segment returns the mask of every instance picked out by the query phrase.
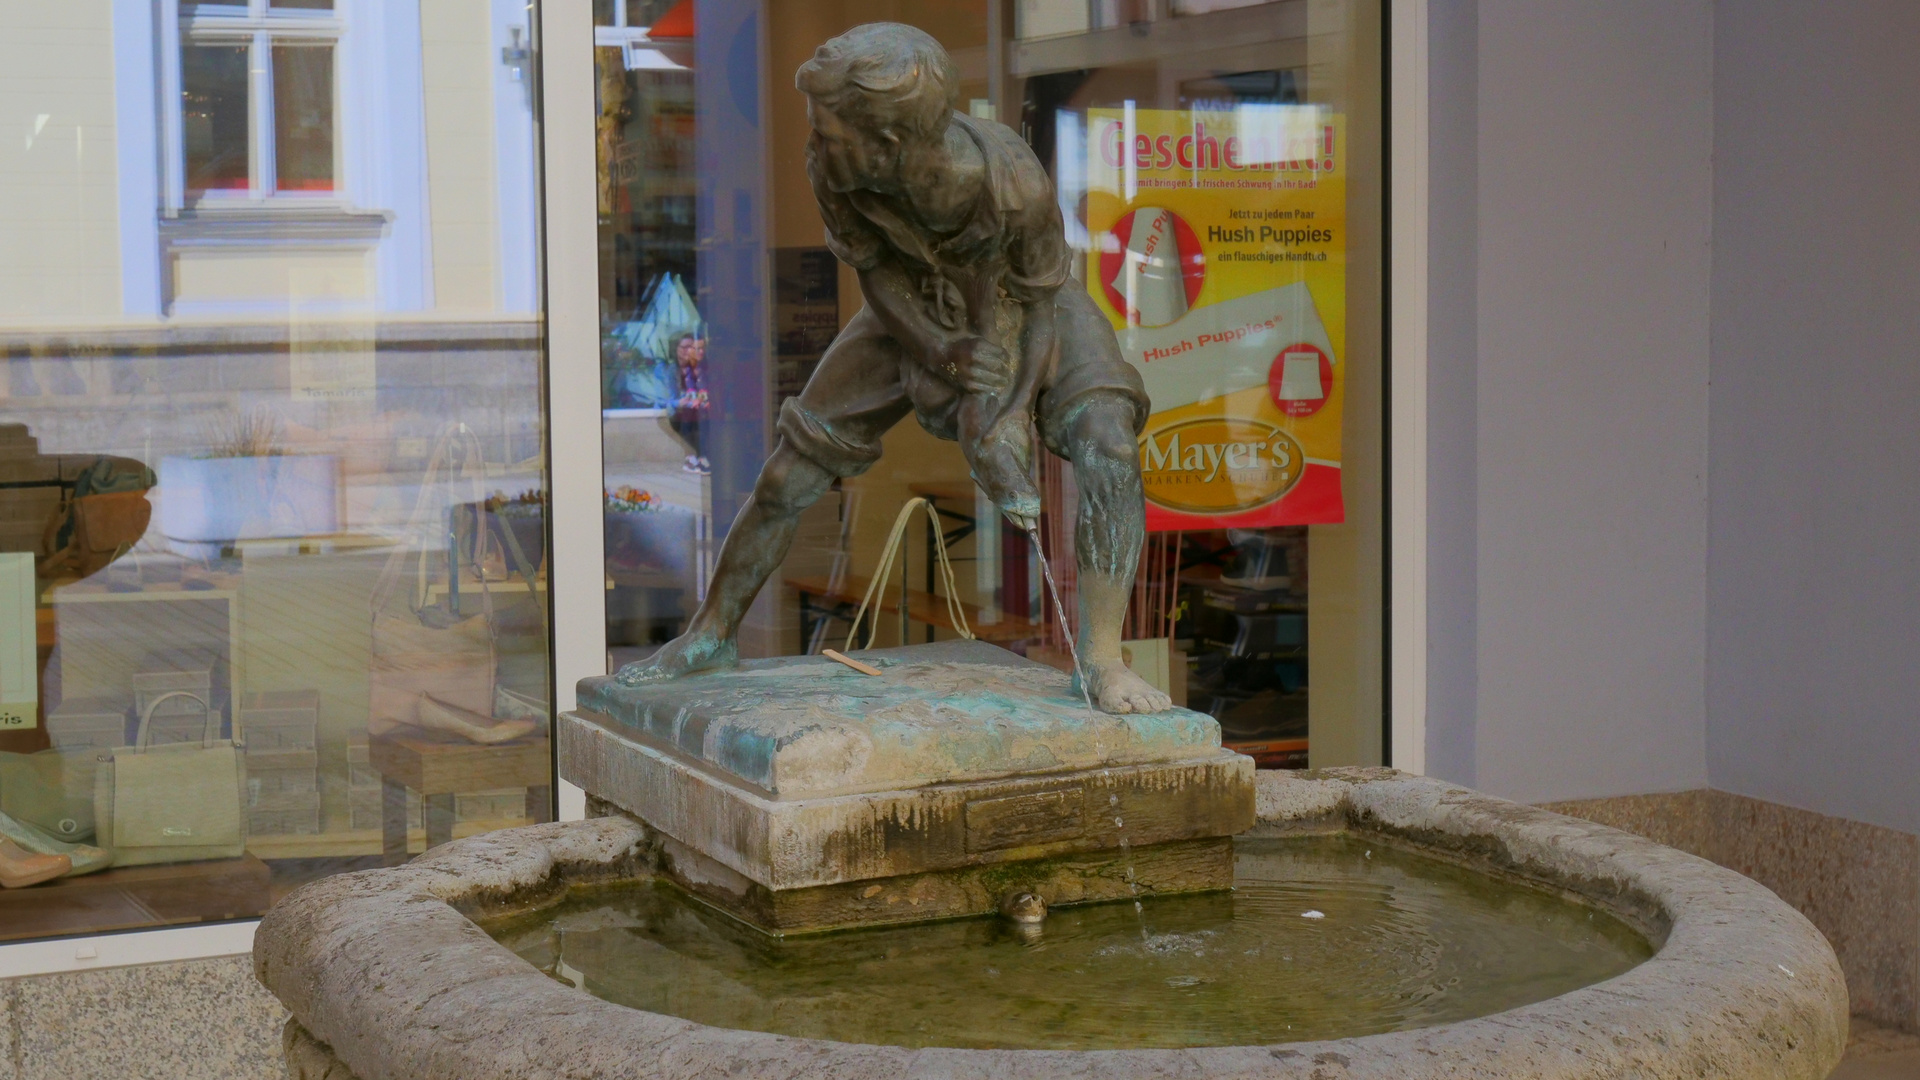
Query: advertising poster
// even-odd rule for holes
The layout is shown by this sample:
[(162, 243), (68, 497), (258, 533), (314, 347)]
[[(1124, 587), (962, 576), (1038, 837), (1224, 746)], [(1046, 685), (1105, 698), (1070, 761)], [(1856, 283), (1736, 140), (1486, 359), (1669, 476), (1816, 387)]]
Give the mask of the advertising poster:
[(1332, 523), (1344, 520), (1341, 467), (1346, 307), (1344, 118), (1314, 105), (1243, 105), (1224, 111), (1097, 109), (1087, 115), (1087, 220), (1091, 242), (1087, 277), (1090, 293), (1115, 326), (1123, 354), (1142, 373), (1154, 410), (1140, 445), (1150, 530), (1178, 530)]

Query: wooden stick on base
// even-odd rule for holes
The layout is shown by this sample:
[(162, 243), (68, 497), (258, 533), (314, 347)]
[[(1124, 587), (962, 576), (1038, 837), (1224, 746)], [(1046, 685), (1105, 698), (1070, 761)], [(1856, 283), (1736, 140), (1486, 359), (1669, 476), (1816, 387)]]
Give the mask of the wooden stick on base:
[(875, 667), (849, 657), (836, 650), (829, 648), (822, 650), (822, 655), (828, 658), (869, 676), (879, 676), (883, 673)]

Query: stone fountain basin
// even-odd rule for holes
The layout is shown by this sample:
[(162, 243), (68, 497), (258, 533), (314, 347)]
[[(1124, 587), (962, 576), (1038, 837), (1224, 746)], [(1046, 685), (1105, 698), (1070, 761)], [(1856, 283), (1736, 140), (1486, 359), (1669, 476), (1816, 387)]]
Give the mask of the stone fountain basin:
[(1350, 769), (1306, 774), (1260, 773), (1255, 835), (1338, 828), (1382, 836), (1495, 875), (1519, 875), (1606, 908), (1638, 927), (1658, 948), (1653, 958), (1613, 979), (1503, 1013), (1440, 1026), (1330, 1041), (1178, 1050), (1074, 1051), (921, 1049), (828, 1042), (717, 1028), (605, 1002), (547, 977), (490, 938), (467, 918), (556, 900), (570, 883), (646, 877), (654, 845), (644, 826), (623, 817), (525, 827), (454, 842), (399, 868), (343, 875), (304, 886), (271, 910), (258, 926), (254, 951), (256, 976), (291, 1010), (286, 1042), (292, 1080), (516, 1080), (542, 1078), (828, 1077), (891, 1080), (922, 1077), (1291, 1078), (1298, 1080), (1438, 1080), (1442, 1078), (1823, 1080), (1844, 1052), (1849, 1004), (1838, 961), (1820, 932), (1767, 889), (1722, 867), (1628, 834), (1390, 769)]

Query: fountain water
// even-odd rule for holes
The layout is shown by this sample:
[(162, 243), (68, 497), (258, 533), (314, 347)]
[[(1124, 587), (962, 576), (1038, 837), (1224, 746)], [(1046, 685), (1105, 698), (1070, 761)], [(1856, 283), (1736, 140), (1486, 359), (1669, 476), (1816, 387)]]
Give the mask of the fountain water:
[(998, 915), (778, 937), (688, 895), (677, 841), (624, 814), (458, 840), (404, 867), (325, 879), (302, 888), (266, 915), (255, 938), (255, 971), (291, 1012), (287, 1041), (291, 1080), (527, 1080), (532, 1077), (828, 1076), (880, 1080), (975, 1075), (1031, 1080), (1096, 1074), (1128, 1080), (1221, 1076), (1291, 1080), (1438, 1080), (1458, 1078), (1821, 1080), (1843, 1052), (1848, 999), (1836, 959), (1819, 932), (1765, 889), (1731, 872), (1630, 835), (1385, 769), (1257, 778), (1258, 824), (1237, 839), (1236, 890), (1146, 897), (1156, 932), (1142, 939), (1123, 905), (1058, 905), (1037, 939)]

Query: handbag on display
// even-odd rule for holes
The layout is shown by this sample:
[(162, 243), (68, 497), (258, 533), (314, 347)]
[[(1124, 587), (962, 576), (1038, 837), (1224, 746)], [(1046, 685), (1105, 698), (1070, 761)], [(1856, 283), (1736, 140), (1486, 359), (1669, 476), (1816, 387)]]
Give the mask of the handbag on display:
[[(438, 546), (427, 537), (446, 517), (430, 512), (430, 503), (455, 451), (460, 455), (459, 469), (472, 490), (465, 501), (481, 502), (484, 468), (478, 438), (462, 423), (443, 433), (432, 454), (409, 525), (409, 542), (393, 552), (376, 583), (371, 600), (372, 631), (369, 676), (369, 733), (380, 736), (402, 726), (420, 726), (419, 706), (424, 695), (483, 717), (491, 717), (495, 693), (496, 656), (493, 600), (483, 573), (480, 577), (478, 610), (462, 608), (459, 601), (459, 562), (448, 558), (446, 590), (440, 600), (431, 599), (428, 570), (429, 551)], [(490, 530), (476, 530), (474, 562), (485, 565)]]
[(156, 706), (175, 696), (201, 700), (187, 691), (171, 691), (157, 696), (144, 710), (134, 746), (101, 752), (95, 775), (94, 806), (97, 845), (112, 849), (116, 867), (237, 857), (245, 853), (245, 757), (232, 741), (217, 739), (219, 712), (208, 707), (201, 741), (150, 745), (150, 724)]
[(146, 495), (156, 480), (150, 468), (130, 458), (101, 457), (79, 474), (70, 497), (64, 499), (47, 525), (42, 545), (49, 558), (42, 574), (70, 573), (83, 578), (93, 575), (133, 547), (146, 534), (153, 508)]
[(0, 753), (0, 812), (41, 830), (62, 841), (71, 843), (89, 840), (96, 831), (93, 795), (99, 750), (92, 748), (81, 750), (50, 749), (30, 754)]

